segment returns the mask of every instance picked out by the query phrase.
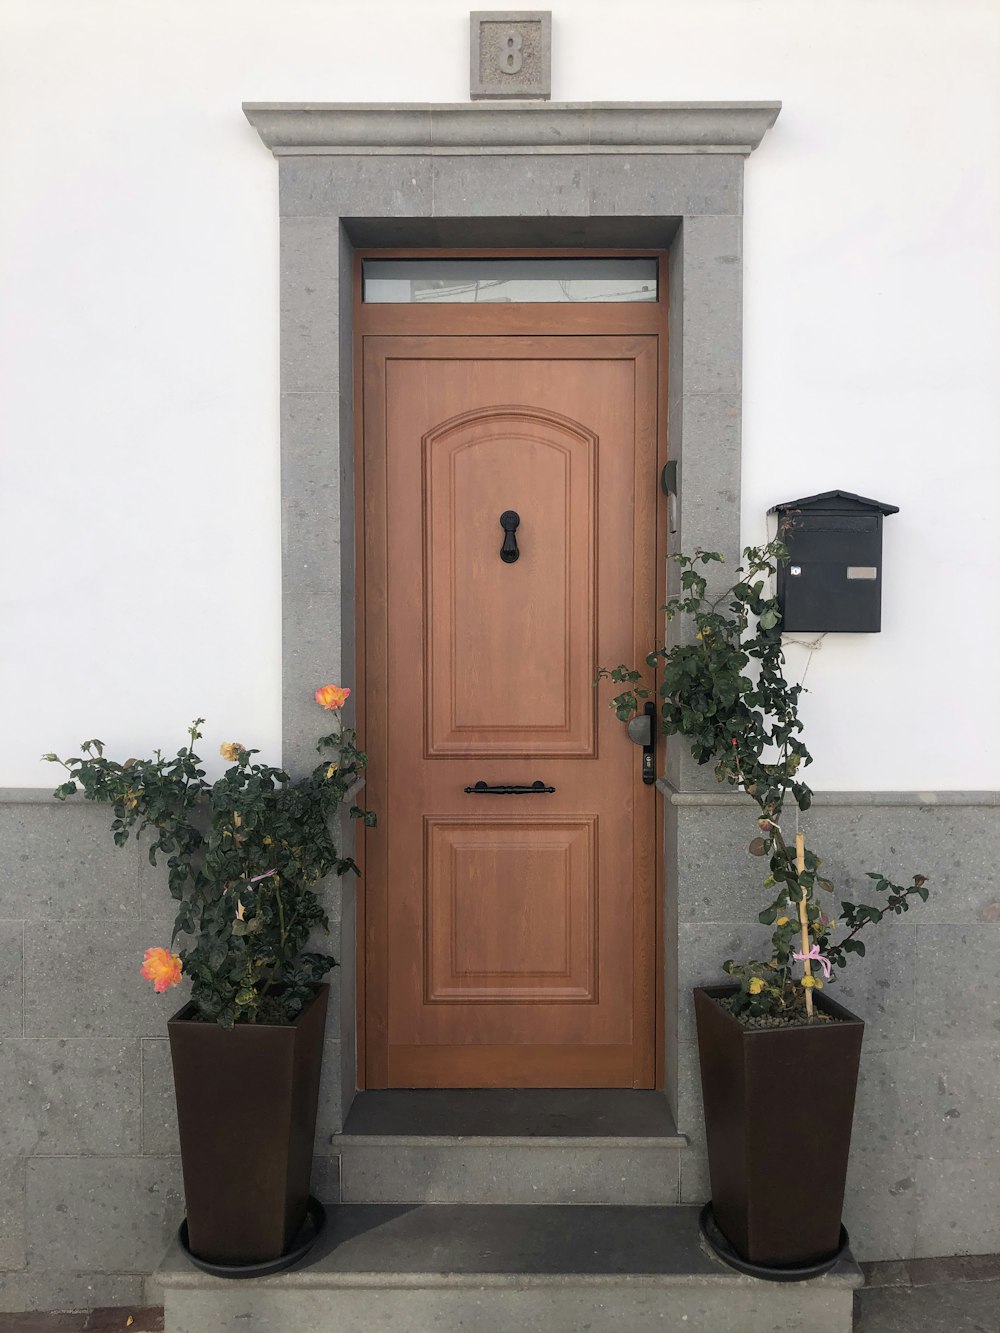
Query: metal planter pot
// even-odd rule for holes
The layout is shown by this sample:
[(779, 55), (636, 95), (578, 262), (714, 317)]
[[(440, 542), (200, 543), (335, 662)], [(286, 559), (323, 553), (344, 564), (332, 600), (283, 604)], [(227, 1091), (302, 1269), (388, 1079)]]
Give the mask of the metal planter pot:
[(305, 1218), (308, 1200), (329, 987), (324, 984), (296, 1020), (288, 1025), (239, 1025), (229, 1030), (210, 1023), (191, 1021), (193, 1005), (184, 1006), (168, 1023), (174, 1077), (187, 1216), (187, 1236), (191, 1254), (212, 1264), (253, 1264), (274, 1260), (288, 1251)]
[(810, 1265), (837, 1253), (841, 1240), (841, 1220), (864, 1022), (822, 993), (815, 996), (815, 1006), (844, 1020), (836, 1023), (780, 1028), (746, 1028), (715, 1001), (737, 991), (735, 986), (697, 988), (694, 992), (714, 1220), (740, 1258), (761, 1266)]

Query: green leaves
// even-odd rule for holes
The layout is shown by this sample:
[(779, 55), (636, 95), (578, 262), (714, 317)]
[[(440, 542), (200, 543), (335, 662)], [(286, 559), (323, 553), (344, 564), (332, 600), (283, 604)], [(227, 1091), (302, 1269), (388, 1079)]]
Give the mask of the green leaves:
[[(325, 877), (358, 870), (352, 858), (342, 855), (335, 838), (334, 817), (367, 761), (351, 729), (337, 730), (321, 738), (317, 748), (325, 756), (309, 776), (294, 782), (283, 769), (255, 762), (256, 750), (245, 750), (217, 782), (209, 783), (193, 746), (201, 737), (199, 718), (188, 729), (190, 744), (166, 759), (158, 750), (151, 759), (129, 759), (124, 765), (105, 759), (101, 741), (86, 741), (81, 756), (65, 760), (49, 755), (72, 775), (55, 793), (61, 800), (82, 789), (83, 798), (112, 806), (112, 838), (121, 847), (133, 833), (148, 831), (150, 864), (166, 859), (168, 887), (177, 909), (171, 944), (183, 937), (183, 970), (192, 983), (192, 999), (201, 1017), (227, 1027), (236, 1022), (285, 1022), (299, 1010), (335, 960), (325, 953), (307, 952), (313, 932), (328, 930), (327, 918), (314, 889)], [(353, 805), (350, 815), (373, 827), (376, 814)]]
[[(765, 926), (788, 918), (787, 925), (776, 927), (772, 943), (782, 980), (772, 983), (769, 963), (751, 963), (749, 972), (729, 959), (727, 973), (745, 978), (743, 1000), (761, 1013), (780, 1010), (798, 985), (791, 976), (790, 954), (802, 945), (797, 940), (799, 901), (805, 901), (810, 939), (841, 968), (849, 952), (863, 955), (863, 948), (847, 947), (858, 930), (880, 921), (887, 910), (899, 914), (908, 910), (910, 896), (927, 897), (924, 878), (919, 876), (904, 890), (879, 872), (869, 872), (885, 906), (845, 906), (843, 920), (850, 936), (840, 945), (831, 942), (831, 927), (812, 900), (816, 891), (833, 892), (832, 882), (818, 875), (820, 859), (806, 847), (802, 873), (797, 867), (793, 838), (788, 846), (781, 831), (782, 811), (789, 798), (801, 812), (811, 809), (812, 791), (801, 775), (813, 759), (803, 740), (798, 708), (804, 687), (785, 678), (780, 603), (769, 592), (770, 580), (789, 553), (783, 542), (779, 540), (746, 549), (730, 585), (717, 591), (717, 572), (705, 568), (723, 562), (718, 551), (672, 555), (680, 590), (663, 608), (669, 628), (668, 641), (645, 656), (646, 669), (659, 670), (659, 681), (648, 682), (660, 699), (661, 728), (665, 734), (683, 736), (697, 764), (712, 763), (717, 780), (750, 796), (761, 812), (762, 835), (749, 842), (749, 854), (770, 859), (764, 888), (778, 892), (771, 905), (758, 915)], [(624, 663), (597, 676), (627, 687), (609, 702), (619, 718), (629, 720), (650, 692), (643, 674)], [(748, 996), (746, 987), (753, 976), (765, 983)]]

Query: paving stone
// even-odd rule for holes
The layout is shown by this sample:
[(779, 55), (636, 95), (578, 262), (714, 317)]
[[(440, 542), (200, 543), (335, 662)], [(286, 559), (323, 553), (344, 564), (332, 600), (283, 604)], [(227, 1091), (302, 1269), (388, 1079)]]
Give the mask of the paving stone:
[[(927, 875), (931, 894), (925, 904), (916, 901), (902, 920), (921, 927), (932, 924), (989, 921), (989, 908), (1000, 899), (990, 863), (991, 830), (996, 827), (997, 808), (983, 805), (956, 806), (940, 805), (908, 806), (876, 804), (870, 807), (814, 807), (807, 816), (814, 831), (808, 839), (824, 859), (823, 871), (836, 885), (835, 899), (877, 901), (864, 872), (883, 871), (897, 882), (908, 884), (916, 871)], [(883, 930), (894, 929), (888, 922)], [(879, 792), (874, 799), (885, 799)]]
[(758, 1326), (780, 1333), (808, 1327), (814, 1333), (850, 1333), (853, 1291), (862, 1278), (854, 1263), (844, 1263), (826, 1277), (802, 1284), (763, 1284), (731, 1271), (701, 1249), (695, 1208), (497, 1206), (476, 1204), (466, 1207), (340, 1207), (333, 1216), (331, 1229), (310, 1267), (255, 1284), (222, 1283), (195, 1272), (174, 1247), (155, 1276), (163, 1285), (170, 1333), (272, 1333), (275, 1328), (325, 1328), (335, 1324), (340, 1333), (399, 1328), (407, 1333), (504, 1333), (537, 1328), (552, 1333), (660, 1332), (667, 1327), (696, 1333), (731, 1333)]
[[(125, 1158), (34, 1158), (27, 1163), (28, 1265), (95, 1273), (149, 1273), (159, 1261), (184, 1214), (179, 1157)], [(115, 1304), (115, 1300), (88, 1302), (92, 1304)]]
[(708, 923), (700, 925), (682, 924), (678, 925), (678, 1040), (694, 1043), (696, 1036), (692, 991), (696, 985), (732, 984), (722, 970), (722, 963), (728, 958), (763, 957), (770, 948), (770, 931), (764, 927), (745, 924)]
[(866, 956), (862, 959), (852, 958), (847, 968), (837, 970), (828, 990), (829, 996), (865, 1021), (864, 1050), (869, 1053), (878, 1050), (895, 1050), (911, 1042), (916, 1034), (917, 1014), (914, 1000), (917, 928), (893, 917), (891, 923), (869, 941)]
[(437, 157), (433, 163), (433, 209), (435, 216), (478, 217), (509, 213), (514, 203), (519, 216), (586, 216), (589, 212), (591, 162), (589, 156), (557, 155), (529, 157), (520, 155), (479, 157), (475, 156)]
[(568, 1139), (563, 1146), (553, 1146), (550, 1139), (536, 1145), (494, 1139), (478, 1145), (474, 1139), (394, 1145), (388, 1137), (370, 1143), (360, 1137), (349, 1142), (345, 1136), (334, 1142), (341, 1152), (342, 1196), (347, 1202), (467, 1204), (485, 1200), (498, 1204), (676, 1204), (679, 1190), (678, 1156), (684, 1150), (670, 1147), (639, 1147), (634, 1139), (622, 1147), (579, 1145)]
[[(732, 513), (739, 511), (741, 479), (741, 400), (739, 394), (697, 393), (684, 395), (680, 404), (684, 452), (683, 468), (685, 492), (683, 522), (685, 533), (697, 534), (693, 544), (708, 550), (725, 550), (732, 537)], [(753, 889), (752, 905), (746, 919), (755, 921), (763, 894), (761, 860), (750, 857), (746, 849), (756, 830), (754, 808), (748, 802), (745, 808), (730, 809), (715, 807), (712, 813), (727, 816), (715, 822), (714, 837), (697, 837), (697, 823), (708, 829), (704, 807), (683, 809), (683, 848), (689, 855), (699, 843), (708, 860), (704, 864), (685, 859), (677, 888), (696, 884), (704, 904), (696, 919), (741, 920), (744, 914), (734, 906), (735, 893), (745, 880)], [(707, 786), (716, 782), (711, 765), (700, 767), (700, 776)], [(719, 877), (711, 879), (713, 863), (719, 867)], [(676, 739), (683, 750), (683, 738)]]
[(25, 1039), (0, 1041), (0, 1154), (126, 1154), (139, 1152), (140, 1090), (139, 1041), (73, 1039)]
[(888, 1287), (859, 1293), (856, 1299), (857, 1315), (854, 1327), (856, 1333), (995, 1333), (1000, 1326), (1000, 1283), (956, 1283), (920, 1288), (912, 1287), (899, 1289)]
[(281, 393), (315, 391), (336, 395), (339, 391), (340, 359), (338, 302), (340, 230), (336, 219), (304, 217), (286, 219), (282, 222), (280, 244), (281, 341)]
[(665, 1098), (661, 1093), (629, 1089), (425, 1089), (360, 1092), (354, 1099), (344, 1132), (346, 1143), (352, 1135), (479, 1137), (524, 1137), (607, 1138), (609, 1148), (621, 1137), (658, 1138), (674, 1136), (676, 1130)]
[(920, 925), (917, 932), (915, 995), (917, 1033), (927, 1039), (956, 1040), (962, 1042), (981, 1040), (1000, 1042), (1000, 995), (994, 986), (975, 983), (991, 976), (1000, 952), (1000, 923), (970, 925)]
[[(5, 867), (2, 915), (29, 920), (92, 919), (96, 916), (119, 921), (134, 918), (138, 912), (137, 846), (131, 841), (122, 848), (115, 847), (109, 828), (113, 815), (110, 807), (86, 803), (80, 798), (48, 804), (0, 804), (0, 861)], [(53, 767), (53, 788), (64, 770)]]
[(590, 160), (590, 212), (596, 215), (645, 216), (660, 218), (690, 216), (702, 213), (717, 214), (738, 214), (742, 205), (743, 160), (740, 156), (719, 153), (708, 160), (685, 154), (617, 155), (594, 154)]
[(1000, 1209), (995, 1205), (1000, 1196), (1000, 1153), (990, 1153), (966, 1159), (933, 1158), (916, 1163), (914, 1170), (920, 1205), (912, 1257), (921, 1258), (967, 1252), (1000, 1253)]
[(143, 1279), (134, 1274), (64, 1272), (46, 1265), (36, 1270), (16, 1273), (4, 1272), (0, 1284), (0, 1312), (46, 1311), (88, 1311), (98, 1306), (139, 1306), (142, 1302)]
[(684, 262), (683, 291), (685, 327), (683, 350), (685, 395), (696, 393), (738, 394), (741, 388), (742, 366), (742, 220), (739, 216), (711, 215), (684, 218)]
[(677, 1047), (678, 1113), (678, 1130), (688, 1136), (690, 1148), (701, 1152), (705, 1150), (704, 1116), (698, 1047), (696, 1041), (681, 1041)]
[(702, 1204), (711, 1198), (711, 1188), (707, 1153), (689, 1149), (680, 1155), (680, 1195), (679, 1202), (683, 1205)]
[(864, 1262), (860, 1265), (865, 1276), (866, 1289), (871, 1289), (888, 1286), (893, 1287), (910, 1285), (910, 1277), (909, 1268), (906, 1262), (902, 1260)]
[(349, 677), (354, 665), (349, 664), (343, 648), (341, 629), (342, 598), (339, 589), (351, 585), (343, 570), (332, 571), (328, 592), (321, 594), (292, 587), (285, 589), (282, 598), (282, 619), (285, 648), (282, 667), (287, 697), (282, 716), (282, 747), (283, 765), (294, 778), (312, 772), (317, 760), (315, 747), (318, 734), (313, 694), (317, 686), (316, 662), (326, 663), (327, 680), (338, 681)]
[(82, 1312), (26, 1311), (14, 1313), (0, 1313), (0, 1333), (80, 1333), (87, 1327), (88, 1313)]
[(894, 1051), (867, 1051), (863, 1044), (853, 1126), (853, 1143), (855, 1151), (863, 1151), (872, 1155), (880, 1152), (888, 1161), (900, 1147), (901, 1126), (907, 1126), (909, 1133), (904, 1149), (909, 1159), (924, 1153), (924, 1133), (919, 1112), (921, 1072), (917, 1066), (912, 1047), (903, 1047)]
[(111, 932), (104, 922), (28, 923), (25, 929), (25, 1036), (38, 1037), (163, 1036), (168, 1019), (188, 1000), (189, 983), (157, 995), (150, 984), (139, 973), (145, 948), (157, 943), (158, 926), (153, 922), (117, 926)]
[(864, 1152), (859, 1137), (856, 1133), (849, 1164), (843, 1214), (843, 1221), (850, 1235), (852, 1251), (859, 1261), (904, 1259), (912, 1255), (922, 1202), (914, 1166), (903, 1148), (894, 1153)]
[(85, 1326), (85, 1333), (161, 1333), (164, 1328), (164, 1312), (162, 1306), (137, 1308), (127, 1307), (101, 1307), (90, 1312)]
[[(317, 592), (329, 592), (329, 570), (340, 567), (341, 515), (340, 469), (330, 463), (337, 456), (340, 422), (340, 400), (335, 392), (300, 392), (281, 395), (281, 417), (283, 511), (282, 516), (283, 584)], [(346, 489), (347, 503), (353, 504), (353, 493)]]
[(24, 927), (20, 921), (0, 920), (0, 1037), (21, 1037), (23, 1025), (23, 967), (22, 946)]
[(431, 158), (407, 155), (394, 161), (383, 158), (373, 165), (371, 157), (344, 155), (333, 157), (282, 157), (279, 161), (279, 207), (283, 218), (331, 218), (337, 223), (341, 217), (418, 217), (431, 215), (433, 194)]
[(313, 1159), (312, 1175), (310, 1189), (312, 1194), (321, 1202), (327, 1204), (337, 1204), (341, 1201), (340, 1158), (337, 1154), (317, 1155)]
[(914, 1098), (907, 1123), (919, 1130), (921, 1157), (972, 1160), (980, 1156), (987, 1161), (1000, 1152), (1000, 1118), (996, 1115), (1000, 1101), (1000, 1042), (957, 1041), (916, 1043), (912, 1049)]
[[(343, 1123), (342, 1102), (342, 1086), (341, 1045), (339, 1041), (328, 1036), (324, 1041), (316, 1132), (316, 1149), (319, 1154), (329, 1151), (330, 1136), (338, 1133)], [(332, 1027), (333, 1015), (328, 1015), (328, 1032)], [(330, 1000), (335, 1000), (332, 990)]]
[(1000, 1281), (1000, 1254), (959, 1255), (910, 1260), (906, 1266), (910, 1282), (915, 1286), (958, 1281)]
[(178, 1129), (173, 1077), (169, 1043), (168, 1039), (143, 1039), (142, 1047), (142, 1153), (147, 1154), (173, 1154), (179, 1151)]
[(26, 1262), (25, 1227), (25, 1164), (23, 1159), (15, 1157), (0, 1157), (0, 1272), (4, 1273), (0, 1288), (7, 1279), (5, 1270), (22, 1269)]

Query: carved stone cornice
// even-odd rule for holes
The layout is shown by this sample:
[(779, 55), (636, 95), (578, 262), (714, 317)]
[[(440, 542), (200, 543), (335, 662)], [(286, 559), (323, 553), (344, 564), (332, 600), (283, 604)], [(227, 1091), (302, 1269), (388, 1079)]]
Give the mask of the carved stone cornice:
[(657, 153), (749, 155), (780, 113), (780, 101), (761, 102), (619, 103), (542, 103), (534, 102), (419, 104), (243, 103), (244, 113), (275, 156), (291, 155), (566, 154), (642, 154)]

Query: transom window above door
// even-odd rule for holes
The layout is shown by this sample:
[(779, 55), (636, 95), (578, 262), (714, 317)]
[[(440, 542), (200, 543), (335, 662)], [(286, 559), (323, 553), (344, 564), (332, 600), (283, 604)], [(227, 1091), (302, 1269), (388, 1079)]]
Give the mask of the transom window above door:
[(390, 304), (626, 302), (655, 302), (658, 297), (657, 262), (655, 258), (565, 257), (561, 258), (405, 259), (365, 260), (363, 266), (363, 302), (370, 304)]

